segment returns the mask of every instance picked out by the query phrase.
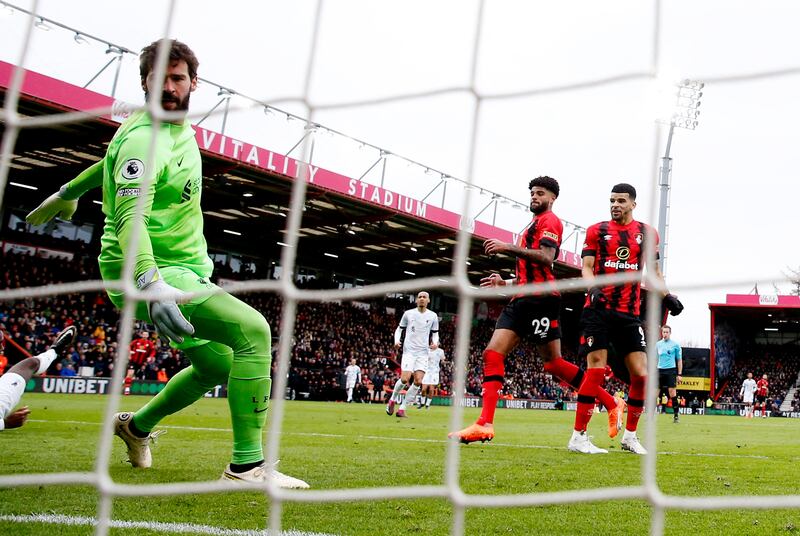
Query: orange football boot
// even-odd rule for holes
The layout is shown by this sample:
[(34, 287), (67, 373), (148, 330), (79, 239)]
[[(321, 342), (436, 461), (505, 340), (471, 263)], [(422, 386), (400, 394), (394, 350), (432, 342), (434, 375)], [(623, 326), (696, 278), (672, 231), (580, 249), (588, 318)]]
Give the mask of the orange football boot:
[(476, 423), (464, 429), (457, 432), (452, 432), (448, 434), (448, 438), (457, 437), (461, 443), (467, 444), (478, 441), (484, 442), (492, 440), (494, 436), (493, 425), (489, 424), (485, 425), (480, 425)]
[(626, 402), (621, 398), (617, 398), (617, 405), (615, 408), (608, 412), (608, 434), (610, 438), (616, 437), (623, 426), (623, 417), (626, 406)]

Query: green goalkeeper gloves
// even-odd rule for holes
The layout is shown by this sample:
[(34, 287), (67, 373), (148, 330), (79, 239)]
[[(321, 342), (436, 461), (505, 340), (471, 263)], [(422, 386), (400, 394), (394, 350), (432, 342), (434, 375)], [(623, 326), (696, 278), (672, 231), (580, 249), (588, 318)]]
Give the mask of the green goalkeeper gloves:
[(151, 319), (159, 333), (177, 343), (183, 343), (185, 336), (192, 336), (196, 330), (183, 315), (178, 307), (178, 303), (184, 303), (184, 292), (166, 283), (161, 277), (157, 269), (152, 269), (138, 278), (137, 285), (140, 290), (145, 290), (157, 295), (166, 295), (164, 299), (150, 301), (148, 307)]
[(26, 222), (32, 225), (38, 225), (49, 222), (56, 217), (66, 220), (71, 220), (78, 206), (78, 199), (64, 199), (64, 186), (59, 191), (53, 194), (46, 199), (37, 207), (26, 216)]

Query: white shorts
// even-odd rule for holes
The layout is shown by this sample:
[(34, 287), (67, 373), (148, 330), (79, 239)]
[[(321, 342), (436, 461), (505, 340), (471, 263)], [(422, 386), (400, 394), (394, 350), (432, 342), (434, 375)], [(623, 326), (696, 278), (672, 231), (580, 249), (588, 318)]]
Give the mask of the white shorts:
[(426, 372), (423, 378), (422, 383), (424, 385), (434, 385), (434, 386), (438, 385), (440, 380), (439, 378), (439, 374), (437, 371), (436, 373)]
[(419, 353), (404, 352), (401, 362), (401, 368), (402, 372), (426, 371), (429, 357), (427, 352)]
[(753, 404), (754, 400), (754, 398), (752, 394), (749, 395), (745, 394), (743, 401), (746, 404)]
[(354, 381), (353, 383), (347, 382), (346, 385), (346, 389), (353, 389), (355, 387), (356, 383)]

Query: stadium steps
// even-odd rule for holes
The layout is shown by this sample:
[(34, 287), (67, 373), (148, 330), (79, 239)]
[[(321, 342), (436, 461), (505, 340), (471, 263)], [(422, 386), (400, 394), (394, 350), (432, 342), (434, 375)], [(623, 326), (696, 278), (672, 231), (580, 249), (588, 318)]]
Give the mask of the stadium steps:
[(786, 396), (781, 404), (780, 409), (781, 412), (788, 412), (792, 410), (794, 400), (797, 389), (797, 387), (793, 386), (787, 392)]

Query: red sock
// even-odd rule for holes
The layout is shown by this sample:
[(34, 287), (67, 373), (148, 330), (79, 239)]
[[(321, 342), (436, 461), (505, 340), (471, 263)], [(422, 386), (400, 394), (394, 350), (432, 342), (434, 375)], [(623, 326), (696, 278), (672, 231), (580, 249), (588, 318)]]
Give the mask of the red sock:
[(602, 387), (598, 390), (597, 397), (598, 401), (605, 407), (607, 411), (610, 411), (616, 407), (617, 403), (616, 398), (607, 391)]
[(580, 383), (582, 379), (581, 370), (575, 365), (565, 360), (561, 356), (545, 363), (543, 368), (547, 372), (557, 377), (569, 385), (576, 389), (580, 388)]
[(637, 428), (639, 419), (644, 411), (645, 388), (647, 376), (631, 376), (631, 382), (629, 395), (627, 403), (628, 405), (628, 410), (625, 430), (635, 432)]
[(483, 354), (484, 360), (484, 373), (483, 390), (482, 394), (483, 400), (482, 412), (476, 423), (480, 425), (492, 424), (497, 404), (504, 381), (504, 364), (505, 356), (498, 352), (486, 349)]
[(583, 381), (578, 391), (578, 399), (574, 430), (581, 432), (586, 430), (594, 410), (595, 404), (595, 399), (599, 390), (601, 390), (604, 379), (604, 369), (600, 368), (588, 368), (585, 373)]
[[(565, 360), (561, 356), (544, 364), (544, 370), (557, 377), (575, 389), (579, 389), (583, 379), (584, 374), (579, 367)], [(599, 402), (609, 411), (616, 407), (616, 402), (613, 396), (608, 393), (604, 388), (598, 390), (597, 398)]]
[(483, 384), (483, 390), (482, 394), (483, 398), (483, 403), (482, 412), (476, 423), (480, 425), (492, 424), (498, 400), (503, 386), (503, 382), (491, 380), (493, 381), (485, 381)]

